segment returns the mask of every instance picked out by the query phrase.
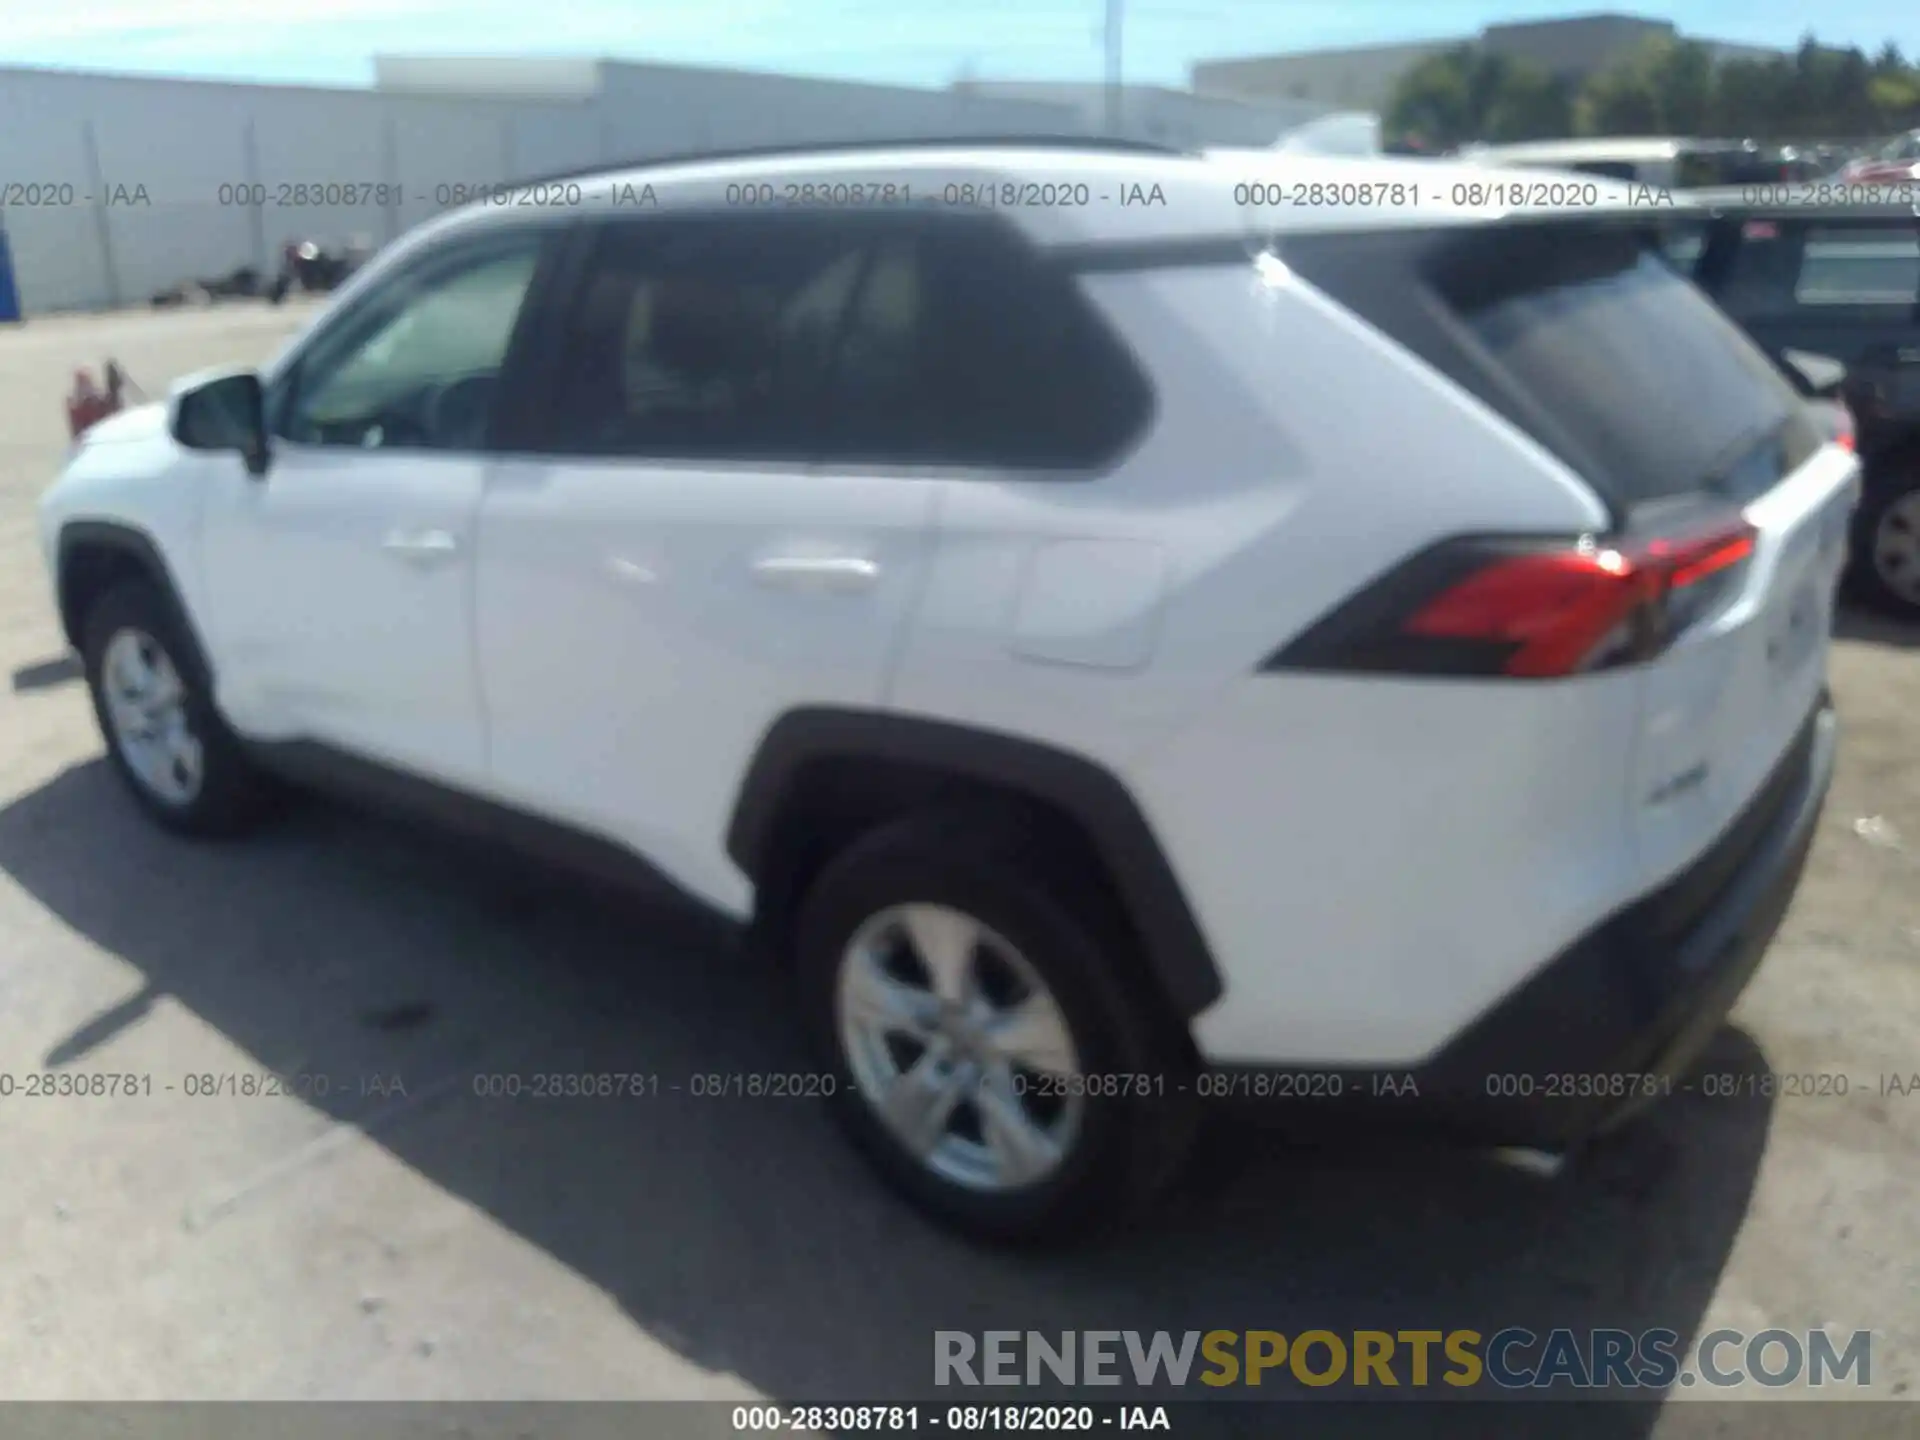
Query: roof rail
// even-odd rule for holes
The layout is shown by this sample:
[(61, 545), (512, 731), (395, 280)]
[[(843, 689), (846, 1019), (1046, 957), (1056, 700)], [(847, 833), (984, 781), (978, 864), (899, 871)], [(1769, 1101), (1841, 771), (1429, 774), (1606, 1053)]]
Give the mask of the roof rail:
[(602, 163), (505, 183), (515, 186), (547, 184), (609, 174), (713, 162), (821, 154), (848, 154), (899, 149), (996, 148), (1041, 148), (1151, 155), (1177, 155), (1193, 153), (1183, 148), (1155, 142), (1094, 135), (993, 135), (977, 136), (911, 137), (770, 145), (750, 148), (697, 151)]

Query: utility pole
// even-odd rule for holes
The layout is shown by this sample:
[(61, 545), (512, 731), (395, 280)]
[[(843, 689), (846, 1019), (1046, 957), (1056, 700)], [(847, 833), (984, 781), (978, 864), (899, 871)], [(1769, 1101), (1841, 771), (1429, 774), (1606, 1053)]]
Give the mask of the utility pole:
[(1105, 128), (1109, 135), (1117, 135), (1121, 129), (1123, 93), (1122, 80), (1122, 44), (1123, 0), (1105, 0)]

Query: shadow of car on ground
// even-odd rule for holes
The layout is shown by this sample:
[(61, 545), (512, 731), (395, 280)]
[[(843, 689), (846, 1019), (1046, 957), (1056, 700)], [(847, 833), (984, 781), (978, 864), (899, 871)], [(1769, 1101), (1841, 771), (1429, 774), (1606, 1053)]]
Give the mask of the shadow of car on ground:
[[(472, 847), (321, 803), (303, 804), (245, 844), (195, 845), (160, 834), (141, 817), (102, 760), (77, 765), (0, 811), (0, 868), (66, 924), (140, 971), (146, 987), (52, 1047), (45, 1065), (75, 1065), (167, 995), (271, 1069), (397, 1074), (444, 1097), (374, 1134), (394, 1155), (614, 1296), (636, 1324), (672, 1350), (785, 1401), (847, 1402), (851, 1396), (966, 1403), (1049, 1398), (1036, 1392), (934, 1389), (934, 1331), (1433, 1329), (1670, 1328), (1689, 1338), (1713, 1293), (1749, 1200), (1770, 1122), (1767, 1105), (1677, 1098), (1595, 1155), (1592, 1166), (1548, 1184), (1462, 1153), (1356, 1143), (1301, 1145), (1255, 1114), (1214, 1115), (1179, 1194), (1149, 1225), (1068, 1254), (980, 1251), (930, 1228), (875, 1185), (813, 1101), (695, 1098), (690, 1077), (805, 1070), (767, 968), (713, 930), (667, 908), (601, 894)], [(508, 1101), (475, 1097), (474, 1074), (656, 1074), (661, 1091), (642, 1100)], [(1764, 1069), (1753, 1042), (1731, 1029), (1717, 1040), (1716, 1069)], [(1594, 1433), (1646, 1435), (1652, 1412), (1611, 1405)], [(365, 1101), (339, 1092), (314, 1103), (352, 1122)], [(1221, 1401), (1216, 1422), (1232, 1434), (1256, 1418)]]

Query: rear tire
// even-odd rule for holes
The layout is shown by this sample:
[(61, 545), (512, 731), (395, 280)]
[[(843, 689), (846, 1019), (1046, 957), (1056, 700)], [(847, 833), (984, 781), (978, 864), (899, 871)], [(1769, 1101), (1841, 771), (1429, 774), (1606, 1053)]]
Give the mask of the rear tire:
[(199, 836), (235, 835), (252, 827), (266, 814), (274, 791), (212, 705), (208, 673), (193, 642), (160, 590), (146, 579), (128, 579), (115, 585), (89, 607), (82, 627), (81, 648), (96, 718), (113, 767), (144, 810), (162, 826), (177, 833)]
[(1909, 471), (1891, 484), (1870, 488), (1859, 510), (1854, 587), (1861, 599), (1880, 611), (1906, 620), (1920, 620), (1920, 458), (1915, 458)]
[[(1129, 939), (1097, 892), (1032, 843), (1015, 820), (992, 812), (962, 811), (907, 818), (867, 835), (833, 861), (804, 897), (796, 927), (797, 977), (806, 1035), (835, 1084), (831, 1107), (852, 1140), (890, 1186), (940, 1223), (974, 1239), (1003, 1243), (1040, 1242), (1089, 1234), (1144, 1210), (1174, 1177), (1194, 1130), (1189, 1066), (1168, 1015), (1133, 976)], [(926, 953), (966, 954), (964, 983), (944, 986)], [(942, 1098), (917, 1111), (910, 1102), (940, 1089)], [(895, 1021), (911, 1012), (911, 1023), (873, 1020), (882, 1005)], [(937, 1113), (924, 1130), (908, 1122)]]

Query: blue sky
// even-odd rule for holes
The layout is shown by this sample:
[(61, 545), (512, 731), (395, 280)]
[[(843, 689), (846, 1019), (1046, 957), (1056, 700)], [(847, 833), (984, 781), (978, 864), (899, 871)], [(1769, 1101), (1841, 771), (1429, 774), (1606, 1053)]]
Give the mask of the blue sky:
[[(373, 54), (571, 54), (760, 69), (941, 86), (956, 78), (1093, 79), (1101, 75), (1101, 0), (696, 0), (313, 0), (0, 0), (0, 63), (318, 84), (367, 84)], [(1465, 0), (1127, 0), (1124, 55), (1129, 80), (1179, 85), (1195, 59), (1473, 33), (1485, 23), (1606, 8), (1519, 0), (1488, 4)], [(1671, 19), (1686, 33), (1730, 41), (1789, 47), (1808, 26), (1808, 0), (1692, 0), (1662, 8), (1625, 11)], [(1850, 0), (1815, 26), (1821, 40), (1873, 49), (1893, 38), (1910, 57), (1920, 51), (1920, 0)]]

